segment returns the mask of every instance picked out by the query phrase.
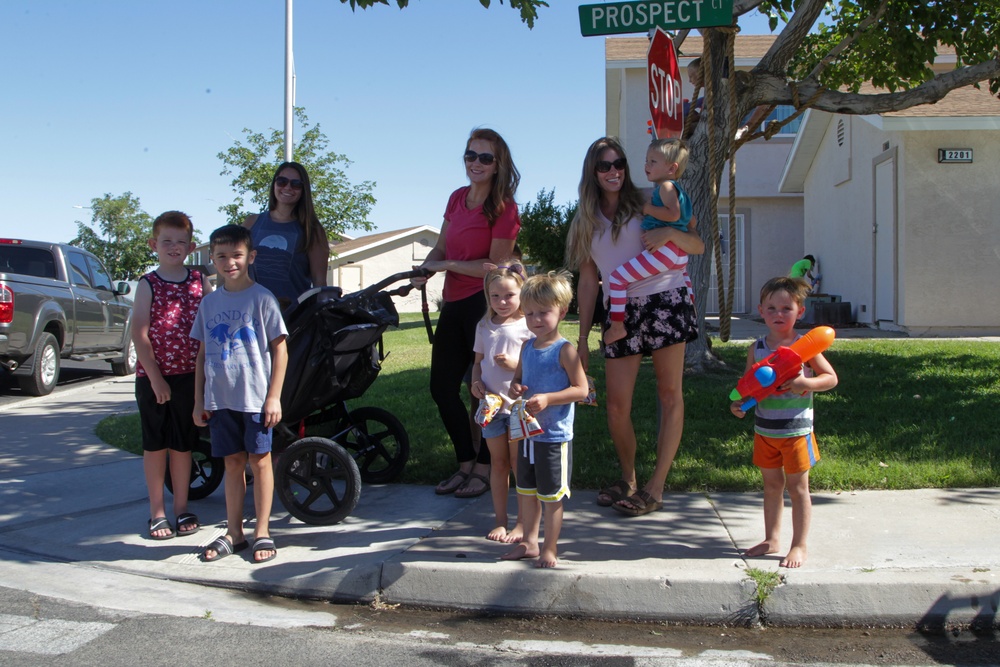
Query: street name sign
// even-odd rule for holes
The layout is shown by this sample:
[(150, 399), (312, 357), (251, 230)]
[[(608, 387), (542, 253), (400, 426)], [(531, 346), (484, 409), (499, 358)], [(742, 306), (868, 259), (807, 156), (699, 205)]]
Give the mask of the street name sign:
[(733, 18), (733, 0), (640, 0), (625, 2), (614, 2), (579, 6), (579, 12), (582, 36), (591, 36), (643, 32), (659, 27), (665, 30), (679, 30), (693, 28), (731, 25)]

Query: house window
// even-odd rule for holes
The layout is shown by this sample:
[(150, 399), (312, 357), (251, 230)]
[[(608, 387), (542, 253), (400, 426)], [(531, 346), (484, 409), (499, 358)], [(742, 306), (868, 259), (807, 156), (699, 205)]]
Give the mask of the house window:
[[(756, 131), (763, 131), (768, 123), (773, 120), (782, 121), (792, 116), (795, 112), (794, 106), (790, 105), (778, 105), (764, 120), (759, 128), (752, 128)], [(782, 126), (776, 136), (789, 135), (796, 135), (798, 131), (802, 119), (800, 115), (786, 125)], [(749, 120), (753, 112), (744, 119), (744, 123)]]

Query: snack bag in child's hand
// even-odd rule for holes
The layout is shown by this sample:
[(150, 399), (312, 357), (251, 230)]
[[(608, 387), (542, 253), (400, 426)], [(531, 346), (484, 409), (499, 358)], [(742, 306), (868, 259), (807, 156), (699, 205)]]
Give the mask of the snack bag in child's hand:
[(594, 376), (587, 376), (588, 388), (588, 395), (583, 399), (577, 402), (584, 405), (597, 406), (598, 404), (596, 390), (596, 382)]
[(537, 421), (525, 407), (525, 403), (523, 399), (519, 399), (512, 404), (509, 425), (509, 438), (511, 442), (536, 436), (544, 432)]
[(502, 407), (503, 402), (500, 396), (492, 393), (487, 393), (484, 398), (480, 400), (479, 407), (475, 416), (475, 421), (480, 427), (484, 427), (489, 424)]

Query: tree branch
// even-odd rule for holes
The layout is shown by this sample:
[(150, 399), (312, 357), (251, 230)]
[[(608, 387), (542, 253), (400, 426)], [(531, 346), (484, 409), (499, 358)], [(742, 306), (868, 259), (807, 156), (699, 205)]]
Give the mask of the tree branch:
[(861, 33), (865, 31), (868, 27), (879, 20), (887, 10), (888, 0), (882, 0), (875, 13), (870, 15), (865, 20), (861, 21), (853, 34), (843, 40), (824, 57), (809, 74), (806, 78), (808, 80), (817, 80), (822, 71), (855, 41)]
[(754, 71), (762, 70), (767, 72), (784, 74), (788, 68), (788, 64), (798, 51), (805, 38), (823, 12), (827, 0), (802, 0), (789, 21), (779, 34), (767, 53), (760, 60)]
[(985, 62), (949, 71), (912, 89), (888, 93), (864, 94), (825, 90), (814, 81), (805, 81), (796, 85), (788, 83), (785, 77), (767, 73), (759, 73), (754, 81), (761, 94), (759, 104), (790, 104), (798, 107), (811, 100), (809, 107), (828, 112), (861, 115), (877, 114), (903, 110), (915, 106), (934, 103), (942, 99), (952, 90), (1000, 77), (1000, 59), (993, 59)]

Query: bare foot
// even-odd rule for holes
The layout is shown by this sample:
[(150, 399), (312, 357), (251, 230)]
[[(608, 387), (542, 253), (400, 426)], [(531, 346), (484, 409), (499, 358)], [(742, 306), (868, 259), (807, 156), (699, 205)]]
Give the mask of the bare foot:
[(517, 523), (512, 530), (507, 532), (506, 536), (500, 541), (510, 544), (519, 543), (523, 538), (523, 526), (519, 523)]
[(801, 567), (804, 563), (806, 559), (806, 547), (792, 547), (787, 555), (782, 560), (779, 565), (782, 567), (795, 568)]
[(522, 542), (506, 553), (501, 556), (501, 560), (518, 560), (528, 558), (535, 558), (539, 556), (539, 549), (537, 545), (532, 546)]
[(508, 540), (506, 539), (509, 534), (505, 525), (499, 525), (490, 531), (486, 537), (486, 539), (493, 541), (506, 543)]
[(557, 566), (558, 561), (556, 553), (546, 550), (541, 553), (535, 564), (535, 567), (540, 568), (553, 568)]
[(626, 337), (627, 333), (623, 322), (612, 321), (608, 329), (604, 334), (603, 340), (606, 345), (610, 345), (615, 342)]
[(770, 541), (766, 540), (746, 550), (745, 555), (748, 557), (756, 557), (774, 553), (775, 553), (779, 550), (776, 542), (772, 547)]

